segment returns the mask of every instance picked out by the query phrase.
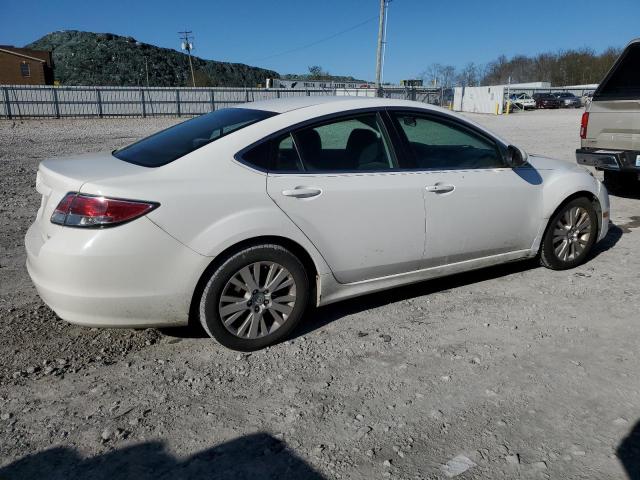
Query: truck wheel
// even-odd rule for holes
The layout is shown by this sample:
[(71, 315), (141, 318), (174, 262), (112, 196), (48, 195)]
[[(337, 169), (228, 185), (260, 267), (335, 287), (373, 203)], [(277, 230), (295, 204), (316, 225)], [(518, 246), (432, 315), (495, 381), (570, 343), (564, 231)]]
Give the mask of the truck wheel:
[(560, 208), (551, 219), (547, 227), (540, 250), (540, 262), (543, 266), (555, 270), (563, 270), (573, 268), (582, 263), (588, 255), (596, 240), (598, 232), (597, 214), (590, 200), (584, 197), (579, 197), (568, 202)]

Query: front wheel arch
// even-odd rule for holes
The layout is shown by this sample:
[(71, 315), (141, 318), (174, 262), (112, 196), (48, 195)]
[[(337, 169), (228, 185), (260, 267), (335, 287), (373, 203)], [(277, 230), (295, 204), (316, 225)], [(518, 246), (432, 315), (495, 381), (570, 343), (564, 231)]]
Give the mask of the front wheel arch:
[[(549, 261), (546, 260), (543, 250), (545, 247), (545, 241), (550, 228), (552, 228), (555, 218), (569, 203), (578, 199), (583, 199), (590, 203), (595, 213), (595, 232), (592, 246), (597, 242), (601, 228), (599, 219), (602, 218), (602, 208), (597, 197), (588, 191), (581, 191), (570, 195), (563, 200), (556, 208), (550, 216), (540, 241), (536, 257), (540, 261), (541, 265), (551, 268)], [(588, 259), (588, 253), (587, 256), (580, 263)], [(564, 268), (552, 268), (555, 269), (566, 269)]]
[[(585, 190), (576, 192), (563, 199), (563, 200), (554, 210), (549, 216), (541, 238), (543, 240), (550, 226), (552, 220), (561, 209), (568, 203), (577, 198), (583, 197), (588, 199), (592, 204), (596, 212), (597, 218), (602, 218), (602, 208), (596, 195), (589, 191)], [(601, 227), (599, 222), (597, 222), (597, 227), (596, 238), (598, 237)], [(543, 242), (541, 240), (538, 250), (538, 255), (540, 254), (540, 250)]]

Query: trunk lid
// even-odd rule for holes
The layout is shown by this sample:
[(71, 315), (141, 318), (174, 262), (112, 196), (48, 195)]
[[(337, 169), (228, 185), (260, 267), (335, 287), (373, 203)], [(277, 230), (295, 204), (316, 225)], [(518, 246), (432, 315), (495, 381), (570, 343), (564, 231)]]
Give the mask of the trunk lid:
[(35, 222), (38, 226), (45, 240), (56, 232), (60, 227), (50, 222), (52, 213), (62, 198), (69, 192), (79, 192), (85, 183), (100, 179), (127, 176), (140, 173), (148, 169), (119, 160), (109, 152), (96, 153), (48, 159), (41, 162), (36, 177), (36, 189), (41, 195), (41, 203)]

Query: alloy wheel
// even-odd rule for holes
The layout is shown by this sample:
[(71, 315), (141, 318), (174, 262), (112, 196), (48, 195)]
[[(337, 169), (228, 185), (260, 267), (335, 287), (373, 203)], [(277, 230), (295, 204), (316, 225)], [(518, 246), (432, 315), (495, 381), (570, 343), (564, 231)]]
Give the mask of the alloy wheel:
[(553, 235), (553, 246), (554, 252), (557, 258), (564, 262), (572, 261), (581, 256), (589, 244), (592, 233), (590, 213), (584, 208), (577, 205), (566, 210), (563, 215), (559, 218), (554, 228)]
[(242, 268), (232, 275), (222, 290), (218, 307), (220, 318), (226, 329), (236, 337), (247, 339), (256, 339), (272, 334), (286, 323), (294, 308), (296, 300), (296, 283), (292, 274), (283, 266), (274, 262), (265, 261), (253, 263)]

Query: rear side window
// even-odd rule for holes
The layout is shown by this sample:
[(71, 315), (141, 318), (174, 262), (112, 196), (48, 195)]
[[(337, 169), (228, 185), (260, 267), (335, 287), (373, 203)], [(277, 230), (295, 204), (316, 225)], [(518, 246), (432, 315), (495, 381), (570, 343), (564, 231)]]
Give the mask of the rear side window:
[(291, 134), (287, 134), (265, 141), (241, 154), (241, 160), (246, 164), (264, 171), (289, 172), (299, 172), (304, 170), (293, 141)]
[(373, 113), (323, 124), (302, 129), (293, 133), (294, 141), (301, 158), (302, 167), (305, 171), (314, 172), (350, 172), (388, 170), (394, 168), (393, 158), (378, 115)]
[(640, 99), (640, 43), (635, 43), (627, 48), (623, 53), (614, 70), (608, 76), (596, 91), (593, 98), (595, 100), (620, 99), (618, 100), (633, 99)]
[(230, 108), (215, 111), (189, 120), (145, 138), (135, 143), (114, 152), (114, 156), (124, 161), (135, 164), (148, 167), (158, 167), (169, 163), (222, 137), (254, 123), (276, 115), (276, 113), (267, 111), (238, 108)]
[(397, 113), (394, 117), (400, 131), (404, 134), (415, 164), (415, 168), (444, 170), (501, 168), (505, 166), (500, 153), (495, 143), (465, 127), (435, 119)]

